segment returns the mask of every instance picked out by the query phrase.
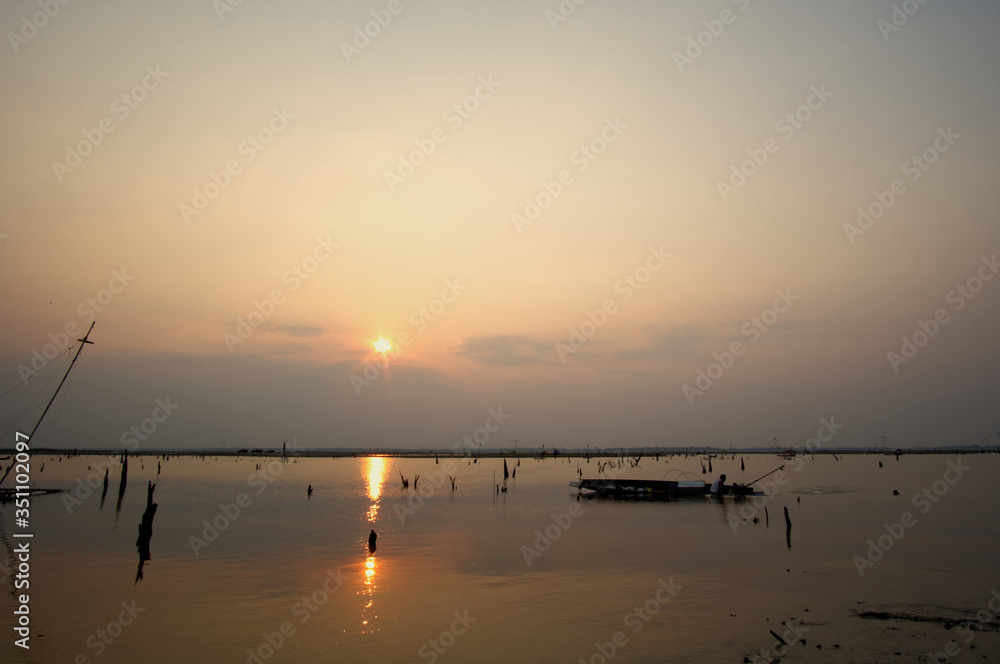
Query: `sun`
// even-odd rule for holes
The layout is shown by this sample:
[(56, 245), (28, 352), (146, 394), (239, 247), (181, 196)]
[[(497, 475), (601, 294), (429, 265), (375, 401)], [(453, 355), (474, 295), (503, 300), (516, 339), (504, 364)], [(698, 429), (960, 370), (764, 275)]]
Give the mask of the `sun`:
[(374, 344), (375, 350), (380, 353), (385, 353), (392, 349), (391, 342), (383, 338), (379, 338)]

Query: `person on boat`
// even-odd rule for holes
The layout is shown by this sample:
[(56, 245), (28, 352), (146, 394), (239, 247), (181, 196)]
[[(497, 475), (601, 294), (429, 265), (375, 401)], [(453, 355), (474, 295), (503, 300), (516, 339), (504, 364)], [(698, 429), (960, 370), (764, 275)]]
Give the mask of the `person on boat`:
[(726, 474), (721, 474), (719, 478), (711, 485), (710, 492), (714, 495), (721, 495), (723, 491), (726, 478)]

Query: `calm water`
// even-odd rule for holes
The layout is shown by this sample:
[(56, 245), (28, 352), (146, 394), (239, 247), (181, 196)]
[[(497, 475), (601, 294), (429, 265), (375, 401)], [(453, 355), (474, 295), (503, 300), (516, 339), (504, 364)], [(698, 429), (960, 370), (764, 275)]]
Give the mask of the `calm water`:
[[(615, 663), (741, 661), (745, 653), (770, 645), (769, 628), (808, 609), (814, 616), (841, 617), (857, 607), (890, 604), (980, 609), (999, 580), (1000, 522), (995, 513), (998, 455), (849, 456), (838, 462), (826, 456), (789, 463), (768, 455), (750, 456), (742, 473), (739, 459), (713, 459), (714, 473), (727, 472), (730, 481), (749, 481), (786, 462), (790, 481), (766, 501), (770, 524), (739, 524), (751, 503), (697, 499), (670, 503), (580, 500), (569, 485), (581, 467), (585, 477), (596, 477), (598, 460), (508, 460), (516, 476), (500, 496), (493, 491), (494, 472), (502, 484), (503, 460), (447, 460), (386, 458), (273, 460), (245, 459), (170, 458), (157, 478), (157, 461), (131, 459), (126, 496), (117, 513), (118, 460), (46, 458), (37, 485), (71, 487), (101, 460), (113, 463), (109, 493), (102, 506), (99, 492), (68, 508), (61, 496), (37, 497), (32, 504), (31, 651), (12, 646), (12, 598), (7, 591), (0, 602), (0, 661), (7, 662), (304, 662), (600, 662), (595, 644), (609, 642), (620, 631)], [(917, 521), (862, 578), (852, 560), (906, 511)], [(136, 538), (150, 480), (156, 483), (151, 555), (138, 582)], [(698, 458), (666, 457), (621, 470), (622, 476), (661, 479), (672, 468), (702, 473)], [(949, 460), (971, 467), (955, 484), (943, 483)], [(0, 507), (5, 540), (13, 546), (13, 506)], [(913, 496), (938, 481), (939, 499), (913, 506)], [(540, 543), (528, 566), (525, 552), (547, 528), (558, 539)], [(788, 506), (793, 524), (791, 549), (786, 547), (782, 508)], [(238, 517), (223, 516), (220, 506), (234, 503), (245, 493)], [(416, 501), (411, 480), (418, 474), (427, 499)], [(205, 532), (205, 519), (226, 527), (215, 537)], [(378, 532), (377, 552), (368, 555), (369, 530)], [(142, 610), (134, 619), (122, 611), (123, 602)], [(411, 482), (410, 490), (401, 488), (400, 470)], [(457, 491), (443, 476), (456, 475)]]

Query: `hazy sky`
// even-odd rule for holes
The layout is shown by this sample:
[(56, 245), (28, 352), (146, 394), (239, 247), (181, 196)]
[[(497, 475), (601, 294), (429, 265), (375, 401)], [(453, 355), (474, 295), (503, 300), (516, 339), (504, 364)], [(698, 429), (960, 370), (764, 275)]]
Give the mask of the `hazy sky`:
[[(36, 445), (120, 447), (130, 427), (146, 423), (145, 448), (271, 446), (295, 437), (305, 447), (447, 447), (475, 431), (486, 446), (589, 446), (801, 444), (830, 418), (843, 425), (830, 445), (858, 445), (882, 434), (898, 445), (976, 443), (997, 431), (1000, 300), (998, 162), (1000, 151), (1000, 6), (992, 0), (938, 2), (743, 0), (684, 2), (381, 0), (348, 3), (185, 0), (163, 4), (108, 0), (62, 4), (16, 0), (0, 7), (2, 102), (0, 390), (22, 383), (33, 360), (65, 349), (60, 331), (98, 321), (67, 393), (55, 433), (44, 427)], [(0, 403), (4, 429), (65, 360), (62, 356)], [(374, 352), (380, 336), (394, 344), (387, 357)]]

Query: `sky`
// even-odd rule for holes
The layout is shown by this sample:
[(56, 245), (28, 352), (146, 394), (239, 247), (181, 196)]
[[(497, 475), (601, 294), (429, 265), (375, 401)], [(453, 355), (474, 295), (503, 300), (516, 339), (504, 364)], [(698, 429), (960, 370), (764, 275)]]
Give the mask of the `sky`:
[(34, 424), (84, 329), (96, 324), (70, 380), (35, 438), (36, 446), (148, 449), (272, 447), (287, 439), (307, 448), (751, 446), (799, 446), (822, 430), (825, 446), (997, 444), (1000, 288), (999, 130), (1000, 6), (990, 0), (939, 2), (740, 0), (677, 2), (382, 0), (341, 3), (247, 0), (69, 3), (18, 0), (2, 6), (0, 215), (0, 383), (4, 446)]

